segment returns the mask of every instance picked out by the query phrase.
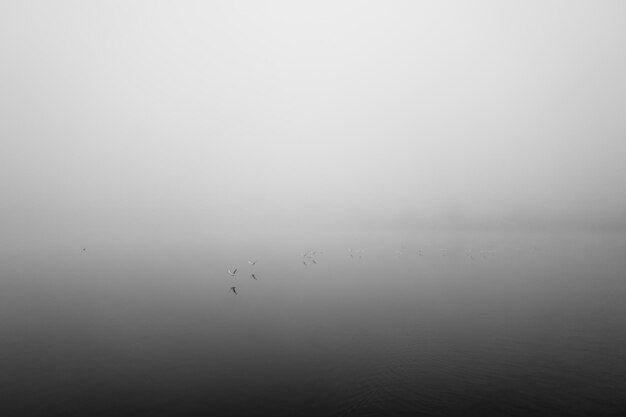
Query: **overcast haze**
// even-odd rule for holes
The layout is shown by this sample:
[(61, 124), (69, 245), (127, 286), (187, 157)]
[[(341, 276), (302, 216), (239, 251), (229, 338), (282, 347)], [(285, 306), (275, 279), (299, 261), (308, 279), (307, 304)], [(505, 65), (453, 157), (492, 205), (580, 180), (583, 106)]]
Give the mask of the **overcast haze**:
[(389, 222), (398, 217), (452, 215), (497, 218), (513, 213), (623, 219), (626, 212), (626, 76), (626, 5), (623, 1), (425, 2), (143, 2), (8, 2), (0, 6), (1, 87), (0, 106), (2, 217), (15, 225), (49, 221), (109, 225), (137, 221), (186, 223), (210, 227), (248, 223), (346, 222), (353, 218)]
[(7, 416), (375, 416), (626, 416), (626, 99), (626, 1), (207, 1), (4, 1), (0, 1), (0, 413)]

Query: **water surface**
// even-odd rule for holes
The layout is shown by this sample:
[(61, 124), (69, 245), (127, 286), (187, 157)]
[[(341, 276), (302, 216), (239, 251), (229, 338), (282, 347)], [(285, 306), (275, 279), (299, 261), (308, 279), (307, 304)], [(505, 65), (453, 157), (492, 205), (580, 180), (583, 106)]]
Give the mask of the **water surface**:
[[(0, 290), (0, 325), (2, 329), (0, 388), (3, 393), (3, 415), (206, 415), (219, 411), (220, 415), (469, 415), (626, 415), (626, 306), (626, 239), (621, 234), (577, 232), (337, 232), (329, 233), (275, 233), (225, 241), (210, 236), (119, 240), (95, 235), (80, 242), (61, 236), (20, 240), (3, 251)], [(315, 263), (302, 264), (306, 250), (317, 250)], [(239, 268), (235, 279), (227, 275), (227, 268)], [(238, 296), (228, 292), (230, 286), (238, 286)], [(260, 260), (253, 268), (246, 261), (251, 258)]]

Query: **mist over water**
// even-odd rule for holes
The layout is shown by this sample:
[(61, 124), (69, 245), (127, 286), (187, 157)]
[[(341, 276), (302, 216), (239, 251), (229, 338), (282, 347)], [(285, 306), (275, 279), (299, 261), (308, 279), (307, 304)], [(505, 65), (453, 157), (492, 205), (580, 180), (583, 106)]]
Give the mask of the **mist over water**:
[[(2, 387), (10, 399), (4, 404), (16, 415), (37, 413), (56, 415), (79, 414), (112, 415), (142, 413), (165, 415), (219, 412), (228, 415), (385, 415), (389, 414), (464, 415), (469, 411), (486, 415), (620, 415), (624, 409), (624, 310), (623, 301), (626, 240), (622, 234), (556, 233), (434, 232), (410, 233), (353, 231), (349, 233), (278, 234), (234, 242), (195, 239), (89, 246), (86, 251), (67, 242), (45, 241), (5, 253), (1, 317), (4, 330)], [(302, 253), (317, 247), (316, 264), (302, 265)], [(226, 268), (239, 268), (235, 278), (228, 276)], [(228, 293), (230, 285), (237, 285), (238, 295)], [(248, 258), (260, 259), (254, 267), (247, 264)], [(249, 279), (252, 270), (259, 280)]]
[(626, 9), (621, 1), (504, 3), (326, 2), (304, 5), (287, 2), (109, 2), (98, 5), (79, 2), (3, 2), (0, 6), (0, 308), (0, 415), (16, 415), (329, 415), (625, 415), (626, 219), (626, 116)]

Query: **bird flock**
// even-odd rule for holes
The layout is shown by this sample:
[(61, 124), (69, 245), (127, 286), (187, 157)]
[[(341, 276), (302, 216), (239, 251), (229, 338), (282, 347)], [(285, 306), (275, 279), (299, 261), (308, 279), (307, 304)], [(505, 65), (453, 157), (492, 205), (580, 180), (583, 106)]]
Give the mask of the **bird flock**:
[[(477, 251), (470, 248), (464, 250), (465, 257), (473, 262), (479, 259), (485, 259), (496, 256), (496, 248), (481, 249)], [(320, 257), (324, 252), (321, 250), (316, 250), (308, 249), (302, 255), (301, 262), (304, 267), (311, 265), (317, 265)], [(364, 257), (365, 249), (347, 247), (349, 257), (353, 259), (361, 259)], [(249, 259), (247, 263), (252, 270), (249, 274), (249, 278), (258, 281), (259, 277), (253, 268), (258, 264), (258, 259)], [(399, 258), (405, 256), (409, 250), (403, 243), (394, 253)], [(232, 278), (236, 278), (238, 275), (239, 267), (234, 267), (226, 270), (227, 274)], [(450, 250), (446, 247), (439, 247), (441, 257), (447, 257)], [(239, 294), (237, 285), (231, 285), (228, 291), (235, 295)], [(416, 251), (417, 257), (422, 257), (426, 256), (426, 252), (419, 247)], [(540, 251), (539, 246), (534, 245), (531, 249), (536, 252)], [(426, 245), (427, 251), (434, 245), (429, 242)], [(81, 251), (87, 253), (87, 248), (82, 246)]]
[[(302, 258), (302, 264), (307, 267), (309, 264), (318, 265), (318, 256), (322, 254), (324, 251), (312, 250), (308, 250), (303, 253)], [(238, 268), (233, 268), (231, 269), (227, 269), (227, 274), (234, 278), (235, 278), (237, 274)], [(235, 295), (238, 295), (238, 291), (237, 286), (230, 286), (229, 292)], [(251, 260), (250, 258), (247, 262), (249, 266), (253, 267), (257, 264), (258, 260)], [(258, 280), (257, 273), (253, 272), (249, 275), (252, 280)]]
[[(230, 276), (234, 278), (237, 274), (238, 268), (234, 268), (232, 269), (228, 269), (227, 272)], [(236, 286), (231, 286), (229, 290), (229, 292), (230, 292), (236, 295), (238, 294)], [(258, 260), (251, 260), (251, 259), (246, 262), (252, 267), (253, 267), (257, 264)], [(250, 278), (254, 280), (258, 280), (256, 273), (250, 273)]]
[[(305, 267), (318, 264), (320, 255), (324, 252), (320, 250), (314, 250), (308, 249), (302, 255), (301, 260), (301, 264)], [(467, 259), (474, 261), (480, 257), (484, 259), (496, 255), (496, 249), (482, 249), (478, 251), (471, 249), (466, 249), (464, 252)], [(362, 259), (365, 253), (364, 249), (347, 247), (349, 257), (352, 259)], [(403, 244), (394, 253), (398, 258), (407, 254), (409, 249)], [(440, 247), (439, 252), (441, 257), (447, 257), (450, 252), (448, 247)], [(228, 275), (233, 278), (237, 277), (238, 267), (227, 269)], [(418, 248), (415, 253), (419, 257), (423, 257), (427, 254), (424, 249)], [(234, 285), (229, 288), (229, 292), (235, 295), (239, 294), (237, 286)], [(246, 263), (253, 269), (258, 261), (250, 259)], [(256, 272), (250, 272), (249, 277), (254, 280), (259, 280)], [(425, 247), (429, 248), (434, 245), (427, 243)]]

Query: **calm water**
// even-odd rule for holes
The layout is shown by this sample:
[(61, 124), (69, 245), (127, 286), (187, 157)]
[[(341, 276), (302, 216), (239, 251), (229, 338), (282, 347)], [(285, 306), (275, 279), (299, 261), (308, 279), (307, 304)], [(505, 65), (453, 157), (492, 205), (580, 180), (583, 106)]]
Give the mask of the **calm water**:
[[(1, 256), (0, 309), (0, 383), (2, 415), (64, 415), (114, 416), (125, 415), (230, 415), (315, 416), (416, 415), (626, 415), (626, 237), (618, 234), (568, 233), (451, 233), (340, 232), (309, 234), (272, 234), (249, 239), (188, 238), (115, 240), (93, 236), (85, 242), (57, 235), (42, 241), (26, 238), (6, 248)], [(317, 264), (302, 265), (302, 255), (308, 248), (324, 252), (316, 255)], [(249, 258), (260, 260), (254, 268), (246, 263)], [(239, 268), (234, 279), (225, 270)], [(227, 291), (235, 284), (238, 296)], [(254, 271), (259, 280), (248, 277)]]

